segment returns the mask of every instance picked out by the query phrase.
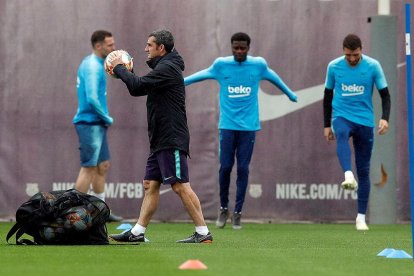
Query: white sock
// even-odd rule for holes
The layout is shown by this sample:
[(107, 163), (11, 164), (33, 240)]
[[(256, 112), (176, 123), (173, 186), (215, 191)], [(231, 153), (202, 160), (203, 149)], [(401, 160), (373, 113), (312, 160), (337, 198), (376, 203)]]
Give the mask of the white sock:
[(206, 235), (210, 232), (209, 231), (207, 226), (196, 226), (195, 229), (198, 234), (202, 235)]
[(138, 235), (142, 233), (145, 233), (146, 227), (144, 227), (140, 225), (137, 222), (136, 225), (131, 229), (131, 233), (137, 236)]
[(367, 215), (358, 213), (357, 216), (356, 220), (360, 221), (364, 221), (365, 223), (365, 218), (366, 216)]
[(99, 193), (95, 193), (94, 191), (94, 196), (95, 196), (103, 201), (105, 201), (105, 192)]
[(354, 175), (353, 175), (352, 171), (346, 171), (345, 174), (345, 179), (355, 179)]

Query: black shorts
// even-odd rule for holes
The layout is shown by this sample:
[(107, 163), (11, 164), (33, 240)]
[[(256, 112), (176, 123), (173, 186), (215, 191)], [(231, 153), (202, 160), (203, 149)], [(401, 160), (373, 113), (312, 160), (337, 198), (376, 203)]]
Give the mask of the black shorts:
[(189, 177), (187, 159), (187, 155), (185, 152), (178, 150), (162, 150), (155, 153), (150, 153), (147, 162), (146, 167), (146, 171), (145, 175), (144, 180), (155, 180), (160, 182), (164, 184), (170, 185), (178, 182), (181, 183), (185, 183), (189, 182)]

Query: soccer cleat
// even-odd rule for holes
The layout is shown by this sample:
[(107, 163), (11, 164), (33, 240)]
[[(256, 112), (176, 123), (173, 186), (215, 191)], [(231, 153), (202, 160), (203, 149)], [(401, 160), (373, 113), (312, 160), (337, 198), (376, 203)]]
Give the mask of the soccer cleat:
[(188, 238), (176, 241), (178, 243), (212, 243), (213, 239), (212, 234), (209, 232), (208, 231), (207, 235), (202, 235), (196, 232), (194, 232), (194, 234), (189, 237)]
[(224, 228), (226, 224), (229, 214), (229, 213), (228, 209), (220, 208), (219, 215), (216, 221), (216, 227), (219, 228)]
[(133, 235), (135, 234), (131, 233), (131, 229), (129, 229), (119, 234), (115, 234), (109, 235), (109, 238), (114, 241), (119, 242), (130, 243), (134, 243), (145, 242), (144, 232), (138, 235)]
[(358, 220), (357, 218), (356, 223), (356, 230), (361, 231), (365, 231), (369, 230), (369, 228), (364, 220)]
[(111, 212), (107, 220), (105, 221), (108, 222), (119, 222), (123, 220), (124, 219), (120, 216), (118, 216), (114, 214)]
[(233, 229), (238, 230), (242, 229), (241, 222), (241, 213), (235, 213), (237, 212), (233, 213), (232, 222), (233, 225), (232, 226)]
[(356, 180), (352, 178), (350, 179), (346, 179), (341, 183), (341, 187), (346, 190), (357, 190), (358, 188), (358, 184)]

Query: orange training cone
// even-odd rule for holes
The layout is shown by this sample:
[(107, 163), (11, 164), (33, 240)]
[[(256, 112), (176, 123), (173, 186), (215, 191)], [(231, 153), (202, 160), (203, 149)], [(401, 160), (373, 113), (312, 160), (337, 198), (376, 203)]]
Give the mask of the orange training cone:
[(188, 260), (179, 266), (179, 269), (184, 270), (203, 270), (207, 269), (207, 266), (200, 261), (196, 259), (192, 259)]

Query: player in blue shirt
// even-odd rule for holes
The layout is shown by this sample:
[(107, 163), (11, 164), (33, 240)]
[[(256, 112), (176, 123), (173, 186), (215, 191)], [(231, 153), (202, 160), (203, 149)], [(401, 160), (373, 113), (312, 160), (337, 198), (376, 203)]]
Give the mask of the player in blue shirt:
[[(372, 99), (374, 84), (378, 90), (382, 100), (382, 115), (378, 125), (378, 134), (385, 134), (388, 130), (388, 124), (390, 112), (390, 96), (384, 74), (380, 64), (377, 60), (362, 54), (362, 44), (360, 38), (354, 34), (350, 34), (343, 40), (343, 49), (344, 55), (330, 62), (327, 69), (324, 97), (324, 135), (328, 141), (336, 139), (337, 155), (346, 179), (341, 184), (342, 189), (357, 190), (358, 196), (358, 212), (356, 220), (356, 230), (369, 230), (365, 220), (370, 188), (369, 169), (374, 137), (374, 116)], [(349, 137), (352, 137), (358, 182), (356, 180), (352, 171), (351, 158), (351, 150), (349, 144)]]
[[(91, 37), (91, 41), (93, 49), (93, 53), (84, 58), (79, 67), (77, 75), (77, 86), (78, 108), (73, 120), (79, 138), (80, 150), (81, 168), (75, 186), (76, 189), (82, 192), (87, 193), (91, 184), (95, 195), (100, 199), (105, 200), (105, 185), (106, 175), (110, 165), (109, 163), (110, 155), (107, 140), (107, 128), (112, 125), (113, 120), (109, 115), (106, 97), (106, 76), (104, 68), (104, 60), (107, 55), (115, 49), (115, 42), (111, 33), (104, 30), (98, 30), (93, 33)], [(111, 213), (110, 217), (108, 221), (120, 221), (122, 218)]]
[(237, 181), (236, 202), (232, 219), (233, 229), (241, 229), (241, 213), (248, 183), (249, 167), (255, 141), (256, 131), (260, 130), (258, 96), (259, 84), (261, 80), (268, 80), (288, 96), (291, 101), (296, 102), (298, 98), (273, 70), (269, 68), (265, 59), (261, 57), (254, 57), (247, 55), (250, 47), (250, 37), (244, 33), (236, 33), (231, 38), (232, 56), (217, 58), (210, 67), (193, 74), (184, 79), (185, 85), (209, 79), (216, 79), (220, 85), (220, 113), (219, 117), (220, 161), (219, 179), (220, 191), (220, 207), (219, 216), (216, 222), (218, 228), (224, 228), (229, 215), (228, 211), (230, 176), (234, 162), (234, 157), (237, 157)]

